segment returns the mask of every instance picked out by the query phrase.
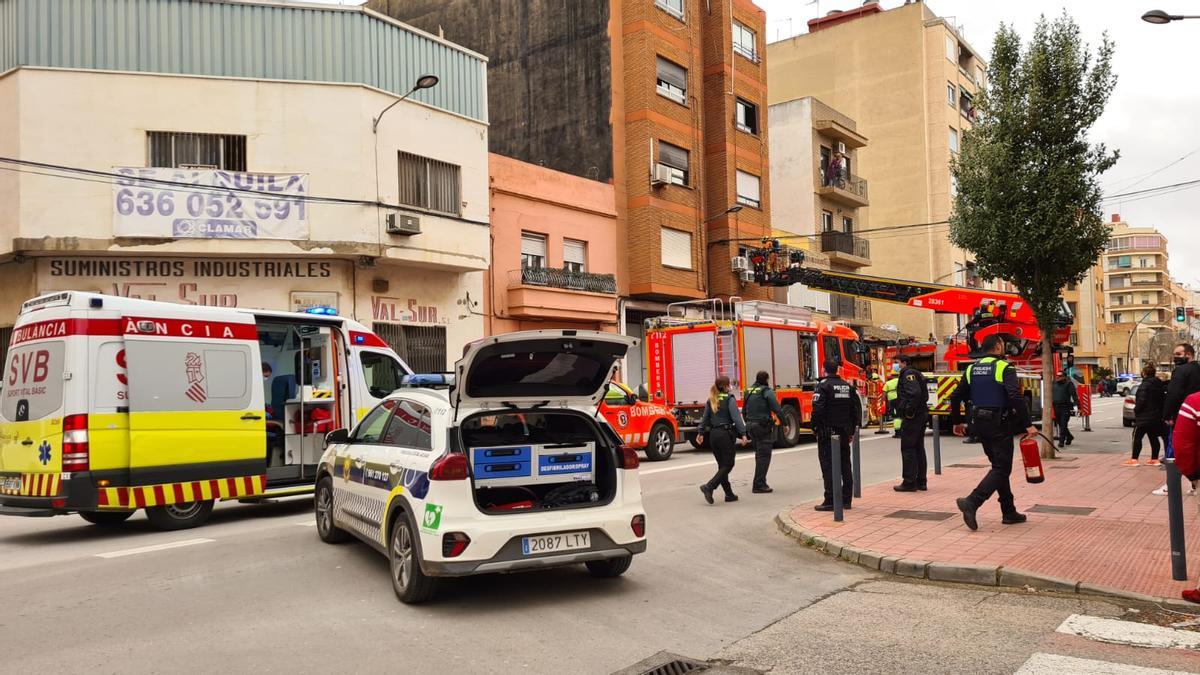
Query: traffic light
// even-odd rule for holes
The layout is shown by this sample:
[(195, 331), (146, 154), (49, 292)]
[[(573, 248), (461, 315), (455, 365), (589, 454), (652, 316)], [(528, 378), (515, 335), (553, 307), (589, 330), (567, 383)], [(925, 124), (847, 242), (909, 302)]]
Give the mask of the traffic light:
[(1175, 307), (1175, 321), (1181, 323), (1186, 322), (1186, 311), (1184, 307)]

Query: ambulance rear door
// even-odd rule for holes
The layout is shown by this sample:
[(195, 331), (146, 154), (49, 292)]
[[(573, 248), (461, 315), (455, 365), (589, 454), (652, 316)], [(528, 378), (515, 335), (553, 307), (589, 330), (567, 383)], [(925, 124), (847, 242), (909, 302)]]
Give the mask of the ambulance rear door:
[(82, 348), (83, 338), (75, 337), (69, 308), (50, 307), (21, 318), (14, 329), (5, 366), (0, 409), (0, 494), (24, 496), (54, 496), (58, 494), (62, 464), (62, 436), (64, 420), (70, 412), (82, 412), (82, 403), (68, 386), (84, 373)]
[(257, 329), (254, 316), (233, 311), (204, 311), (199, 317), (184, 307), (155, 309), (154, 316), (126, 314), (122, 317), (128, 378), (130, 445), (130, 478), (133, 485), (155, 485), (199, 480), (264, 475), (266, 468), (265, 405)]

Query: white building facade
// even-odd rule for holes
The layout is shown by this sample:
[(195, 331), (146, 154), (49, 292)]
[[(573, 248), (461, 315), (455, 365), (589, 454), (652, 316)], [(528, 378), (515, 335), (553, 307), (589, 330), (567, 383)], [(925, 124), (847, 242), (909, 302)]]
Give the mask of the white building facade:
[[(482, 282), (489, 260), (486, 62), (481, 56), (362, 8), (248, 3), (182, 3), (175, 0), (96, 0), (49, 13), (36, 0), (0, 0), (0, 77), (0, 288), (0, 340), (4, 345), (21, 302), (44, 292), (73, 289), (191, 304), (298, 310), (323, 305), (370, 325), (416, 369), (443, 370), (461, 354), (461, 345), (483, 335)], [(440, 80), (380, 115), (425, 74)]]

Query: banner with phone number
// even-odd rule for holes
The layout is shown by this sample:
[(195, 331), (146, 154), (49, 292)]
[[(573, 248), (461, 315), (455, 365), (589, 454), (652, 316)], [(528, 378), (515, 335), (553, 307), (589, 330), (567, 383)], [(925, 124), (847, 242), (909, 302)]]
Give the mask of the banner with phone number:
[(113, 227), (115, 236), (170, 238), (308, 239), (309, 230), (307, 218), (308, 174), (262, 174), (203, 169), (149, 168), (116, 167), (113, 171), (125, 177), (117, 179), (113, 187)]

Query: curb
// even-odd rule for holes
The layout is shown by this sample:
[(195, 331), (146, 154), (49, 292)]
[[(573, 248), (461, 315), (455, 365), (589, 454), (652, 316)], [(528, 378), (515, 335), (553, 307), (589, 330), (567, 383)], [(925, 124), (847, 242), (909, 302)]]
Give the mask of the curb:
[(1093, 584), (1089, 582), (1069, 580), (1020, 569), (1001, 566), (946, 563), (891, 556), (879, 552), (853, 547), (802, 527), (793, 520), (790, 508), (778, 513), (774, 520), (780, 532), (803, 545), (844, 561), (887, 574), (926, 580), (1020, 589), (1031, 589), (1105, 597), (1142, 603), (1149, 603), (1194, 614), (1200, 612), (1197, 605), (1179, 599), (1156, 597)]

